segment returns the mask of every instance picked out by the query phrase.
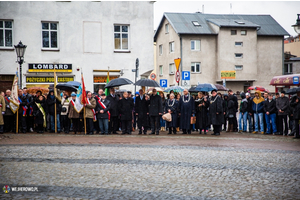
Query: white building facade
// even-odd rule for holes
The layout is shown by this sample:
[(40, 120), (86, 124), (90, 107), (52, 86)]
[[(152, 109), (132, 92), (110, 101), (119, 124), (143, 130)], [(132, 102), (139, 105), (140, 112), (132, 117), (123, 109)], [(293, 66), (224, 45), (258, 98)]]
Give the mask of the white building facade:
[[(27, 47), (24, 58), (25, 62), (22, 71), (22, 86), (30, 87), (35, 86), (48, 87), (49, 84), (53, 84), (53, 67), (58, 67), (57, 72), (59, 82), (65, 82), (73, 80), (80, 81), (81, 73), (83, 73), (86, 89), (95, 92), (99, 88), (103, 88), (106, 82), (108, 67), (110, 72), (110, 79), (121, 77), (128, 78), (134, 82), (135, 78), (135, 73), (131, 71), (135, 68), (136, 58), (139, 58), (139, 64), (138, 79), (149, 76), (154, 67), (153, 56), (153, 2), (148, 1), (138, 2), (117, 2), (113, 1), (95, 2), (28, 2), (0, 2), (0, 74), (3, 80), (10, 80), (16, 72), (19, 66), (16, 62), (17, 58), (13, 47), (21, 41)], [(135, 86), (122, 86), (132, 91)]]

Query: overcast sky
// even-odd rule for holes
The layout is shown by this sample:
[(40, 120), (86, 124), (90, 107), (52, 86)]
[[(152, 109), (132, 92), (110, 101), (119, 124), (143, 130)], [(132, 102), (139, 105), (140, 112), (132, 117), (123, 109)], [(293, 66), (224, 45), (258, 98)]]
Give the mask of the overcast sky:
[[(156, 30), (159, 24), (164, 12), (174, 12), (193, 13), (198, 11), (202, 12), (202, 5), (204, 5), (204, 13), (211, 14), (266, 14), (270, 15), (291, 35), (296, 36), (294, 29), (290, 26), (296, 23), (297, 14), (300, 14), (300, 1), (159, 1), (154, 2), (154, 29)], [(230, 9), (230, 2), (232, 5), (232, 9)]]

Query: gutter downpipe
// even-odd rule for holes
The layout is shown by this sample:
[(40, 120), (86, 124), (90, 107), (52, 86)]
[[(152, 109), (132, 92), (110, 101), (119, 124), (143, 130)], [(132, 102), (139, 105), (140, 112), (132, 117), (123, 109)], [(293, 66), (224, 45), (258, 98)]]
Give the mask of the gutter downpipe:
[[(182, 65), (183, 61), (182, 54), (182, 38), (179, 34), (180, 40), (180, 59), (181, 57), (180, 67), (181, 73), (183, 69)], [(180, 84), (182, 87), (182, 80)], [(178, 84), (179, 86), (179, 83)]]

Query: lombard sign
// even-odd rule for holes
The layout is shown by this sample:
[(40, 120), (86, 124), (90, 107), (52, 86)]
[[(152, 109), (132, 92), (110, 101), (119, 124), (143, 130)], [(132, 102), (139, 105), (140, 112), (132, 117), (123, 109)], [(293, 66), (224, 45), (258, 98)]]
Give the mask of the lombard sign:
[(53, 72), (54, 70), (58, 72), (72, 72), (72, 64), (52, 64), (36, 63), (32, 63), (34, 64), (29, 63), (28, 66), (28, 71), (31, 72)]

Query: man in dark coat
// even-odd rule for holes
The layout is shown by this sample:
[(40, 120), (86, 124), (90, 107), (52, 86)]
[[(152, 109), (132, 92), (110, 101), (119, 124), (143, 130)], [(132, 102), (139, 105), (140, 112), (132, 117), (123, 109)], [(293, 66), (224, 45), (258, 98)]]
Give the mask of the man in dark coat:
[(264, 108), (266, 123), (267, 127), (266, 132), (266, 134), (272, 134), (271, 131), (271, 127), (270, 120), (272, 123), (272, 130), (275, 135), (277, 133), (276, 118), (276, 102), (277, 101), (273, 100), (273, 96), (272, 94), (268, 94), (268, 98), (265, 102), (264, 104)]
[(36, 129), (37, 133), (42, 133), (44, 132), (44, 128), (46, 128), (46, 101), (43, 95), (41, 95), (35, 99), (35, 103), (33, 107), (33, 115), (35, 119)]
[[(141, 135), (143, 130), (144, 134), (147, 134), (147, 127), (148, 121), (147, 123), (148, 118), (147, 113), (148, 115), (149, 110), (148, 112), (149, 101), (146, 100), (144, 93), (142, 89), (140, 89), (139, 92), (139, 97), (138, 95), (135, 99), (135, 115), (137, 116), (137, 120), (139, 132)], [(144, 130), (141, 129), (145, 128), (144, 129)]]
[[(276, 107), (278, 111), (278, 115), (279, 121), (278, 128), (281, 135), (286, 135), (287, 137), (288, 132), (288, 128), (287, 117), (289, 113), (289, 98), (285, 96), (285, 91), (283, 91), (282, 90), (281, 95), (276, 101)], [(283, 134), (283, 121), (285, 125), (285, 131)]]
[(16, 126), (15, 122), (16, 120), (16, 116), (13, 112), (13, 111), (10, 107), (10, 100), (11, 92), (10, 90), (6, 90), (5, 99), (6, 110), (4, 116), (4, 132), (15, 132)]
[(191, 122), (191, 118), (195, 112), (194, 113), (195, 107), (194, 100), (192, 96), (189, 94), (187, 89), (184, 89), (183, 93), (184, 93), (179, 100), (179, 104), (180, 120), (180, 127), (183, 131), (183, 134), (191, 134), (191, 128), (192, 130)]
[(110, 95), (108, 95), (106, 99), (109, 101), (110, 101), (110, 116), (109, 129), (109, 133), (116, 134), (119, 128), (119, 116), (118, 107), (119, 97), (115, 95), (115, 90), (114, 88), (110, 88)]
[(56, 109), (57, 131), (59, 134), (61, 130), (60, 127), (60, 118), (59, 118), (62, 108), (60, 101), (56, 98), (54, 94), (54, 90), (50, 90), (48, 95), (47, 96), (46, 104), (47, 106), (47, 110), (50, 116), (50, 132), (52, 132), (52, 134), (55, 130), (55, 107), (53, 106), (56, 106)]
[(232, 90), (229, 90), (228, 92), (229, 96), (233, 96), (233, 99), (235, 107), (235, 112), (233, 120), (233, 131), (236, 132), (238, 131), (238, 124), (236, 114), (238, 110), (238, 100), (236, 96), (234, 94)]
[(227, 124), (228, 118), (226, 114), (227, 114), (228, 100), (228, 94), (224, 94), (223, 98), (222, 107), (223, 105), (224, 117), (224, 127), (223, 131), (226, 131), (227, 129)]
[(206, 128), (208, 124), (207, 111), (208, 106), (209, 108), (209, 103), (207, 99), (202, 92), (199, 92), (198, 94), (198, 98), (199, 99), (195, 100), (195, 105), (196, 119), (196, 123), (195, 128), (200, 130), (199, 133), (200, 134), (202, 134), (202, 130), (204, 130), (204, 134), (206, 134)]
[(298, 91), (296, 98), (295, 96), (295, 101), (293, 101), (290, 105), (294, 108), (293, 111), (293, 118), (295, 122), (294, 121), (296, 128), (295, 126), (296, 130), (295, 137), (292, 138), (295, 139), (300, 139), (299, 131), (299, 127), (300, 113), (300, 94)]
[(249, 124), (249, 133), (253, 133), (252, 132), (254, 128), (253, 125), (252, 121), (253, 123), (253, 111), (252, 107), (253, 101), (251, 96), (250, 93), (246, 93), (246, 98), (248, 102), (247, 110), (248, 114), (247, 116), (247, 120)]
[(18, 91), (18, 97), (20, 104), (19, 103), (18, 116), (19, 114), (18, 121), (19, 119), (18, 126), (19, 128), (18, 132), (26, 133), (27, 129), (26, 117), (27, 115), (27, 100), (25, 96), (23, 96), (23, 92), (20, 88)]
[(107, 98), (104, 93), (101, 95), (101, 99), (98, 101), (96, 101), (96, 107), (95, 109), (101, 133), (103, 136), (104, 134), (108, 135), (108, 121), (111, 116), (110, 110), (111, 108), (111, 103), (110, 101), (105, 98)]
[(128, 93), (126, 92), (123, 93), (123, 97), (119, 102), (119, 112), (121, 116), (122, 128), (122, 134), (131, 134), (132, 128), (132, 118), (133, 120), (132, 111), (134, 106), (133, 101), (132, 99), (128, 97)]
[(214, 129), (214, 133), (211, 135), (216, 135), (216, 136), (220, 135), (222, 125), (224, 122), (223, 108), (222, 103), (222, 99), (217, 95), (217, 91), (215, 90), (214, 90), (210, 93), (212, 93), (212, 97), (211, 97), (209, 109), (210, 115), (211, 124), (212, 124)]
[(162, 104), (162, 100), (161, 98), (157, 93), (156, 89), (154, 89), (152, 90), (152, 94), (150, 97), (149, 113), (151, 124), (151, 133), (149, 134), (155, 134), (155, 130), (156, 131), (156, 135), (159, 135), (160, 125), (160, 115), (162, 115), (163, 111)]
[(26, 107), (27, 107), (26, 118), (27, 127), (27, 131), (32, 132), (33, 132), (33, 126), (34, 122), (33, 113), (33, 109), (34, 101), (32, 95), (31, 95), (27, 93), (27, 89), (25, 86), (23, 89), (23, 96), (25, 96), (27, 104)]

